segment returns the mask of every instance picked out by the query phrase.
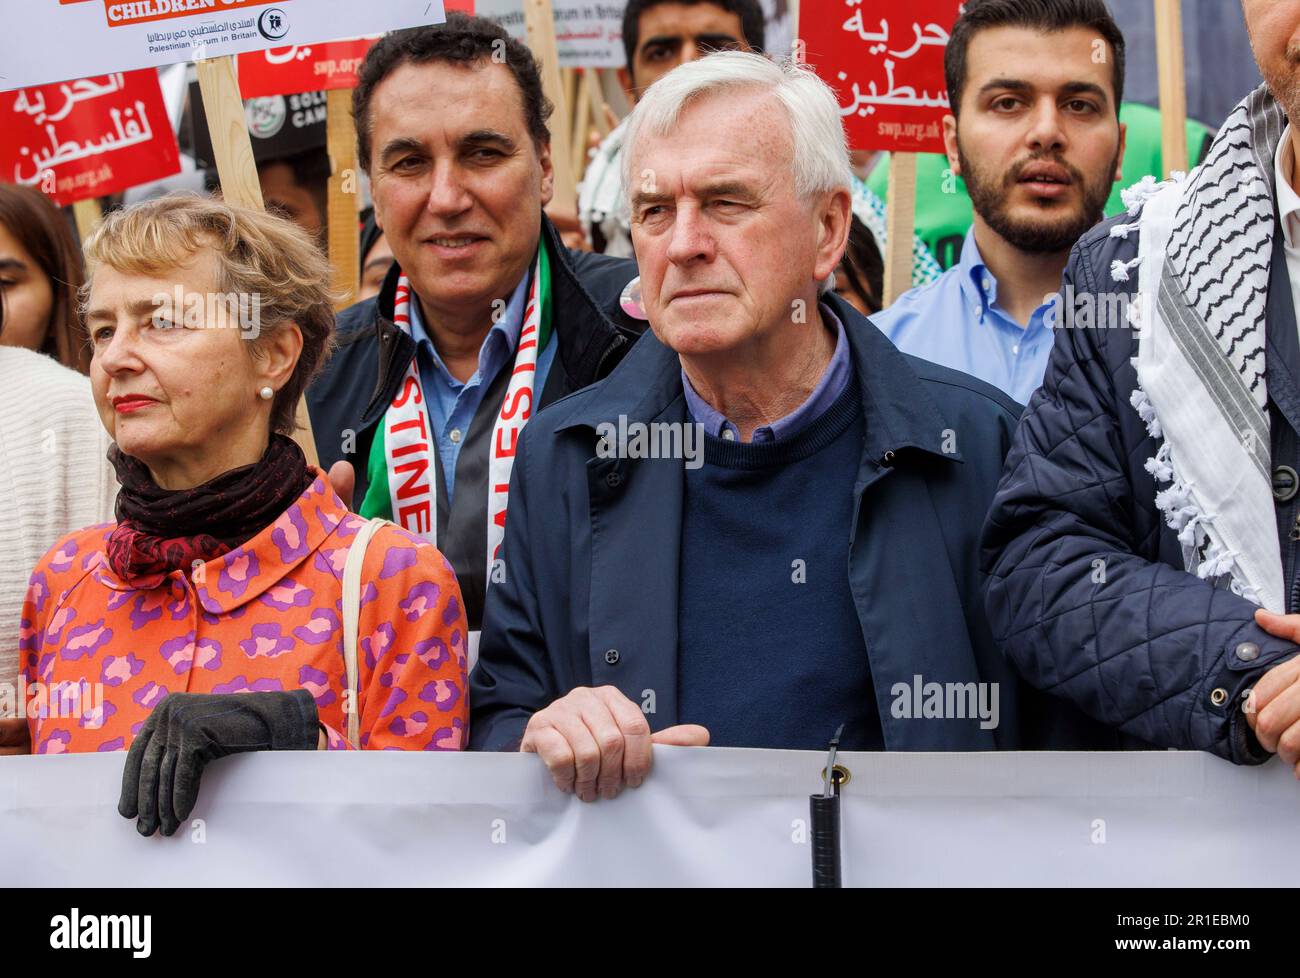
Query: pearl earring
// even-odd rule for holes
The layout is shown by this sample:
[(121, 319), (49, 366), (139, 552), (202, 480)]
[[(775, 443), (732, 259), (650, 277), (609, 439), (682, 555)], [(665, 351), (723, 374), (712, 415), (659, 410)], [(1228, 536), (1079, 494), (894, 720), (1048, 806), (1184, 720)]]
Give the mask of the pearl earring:
[(264, 400), (270, 400), (273, 398), (275, 391), (269, 386), (265, 386), (259, 391), (260, 397)]

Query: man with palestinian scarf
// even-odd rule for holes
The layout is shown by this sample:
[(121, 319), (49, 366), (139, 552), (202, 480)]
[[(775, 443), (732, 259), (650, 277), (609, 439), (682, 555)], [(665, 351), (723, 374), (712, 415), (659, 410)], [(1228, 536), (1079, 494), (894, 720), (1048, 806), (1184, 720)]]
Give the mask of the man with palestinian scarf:
[(1300, 337), (1300, 193), (1300, 2), (1242, 0), (1247, 27), (1265, 85), (1243, 100), (1224, 123), (1202, 167), (1158, 186), (1150, 178), (1126, 194), (1128, 214), (1102, 224), (1077, 243), (1063, 281), (1063, 317), (1043, 386), (1033, 397), (1018, 429), (982, 539), (987, 611), (995, 634), (1026, 678), (1134, 739), (1155, 746), (1211, 751), (1239, 763), (1260, 763), (1276, 752), (1300, 774)]
[(339, 347), (329, 367), (307, 394), (320, 459), (341, 489), (355, 477), (352, 503), (362, 515), (388, 518), (437, 545), (451, 562), (462, 588), (471, 635), (471, 664), (485, 596), (503, 532), (514, 449), (525, 422), (543, 406), (606, 375), (645, 325), (619, 308), (624, 290), (637, 274), (633, 262), (568, 251), (542, 210), (552, 197), (554, 175), (539, 70), (528, 49), (489, 21), (452, 13), (445, 24), (395, 32), (375, 43), (360, 70), (354, 101), (361, 164), (371, 177), (377, 221), (396, 259), (379, 295), (341, 313)]

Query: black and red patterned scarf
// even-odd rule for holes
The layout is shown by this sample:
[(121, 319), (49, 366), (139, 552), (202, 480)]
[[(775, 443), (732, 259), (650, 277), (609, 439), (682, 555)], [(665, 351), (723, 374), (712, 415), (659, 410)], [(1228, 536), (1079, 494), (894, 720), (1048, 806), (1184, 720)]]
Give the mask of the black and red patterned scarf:
[(257, 463), (233, 469), (195, 488), (169, 491), (158, 486), (144, 463), (112, 446), (107, 454), (116, 471), (121, 488), (115, 505), (118, 524), (107, 542), (107, 557), (114, 574), (128, 583), (179, 569), (189, 570), (196, 561), (205, 562), (235, 549), (270, 525), (312, 484), (313, 475), (299, 446), (284, 435), (272, 434), (267, 451)]

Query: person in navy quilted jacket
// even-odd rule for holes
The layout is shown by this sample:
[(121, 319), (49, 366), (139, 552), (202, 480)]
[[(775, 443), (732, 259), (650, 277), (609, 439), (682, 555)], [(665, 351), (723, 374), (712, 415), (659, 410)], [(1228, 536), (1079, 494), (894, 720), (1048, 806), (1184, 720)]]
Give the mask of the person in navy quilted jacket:
[(1148, 179), (1125, 193), (1128, 213), (1097, 226), (1076, 244), (1064, 277), (1054, 347), (1043, 385), (1031, 400), (1017, 430), (982, 538), (986, 607), (997, 641), (1029, 682), (1074, 704), (1139, 745), (1207, 750), (1241, 764), (1260, 763), (1276, 752), (1300, 776), (1300, 358), (1296, 310), (1300, 295), (1300, 127), (1300, 17), (1300, 2), (1242, 0), (1248, 31), (1265, 83), (1232, 111), (1200, 168), (1160, 185)]

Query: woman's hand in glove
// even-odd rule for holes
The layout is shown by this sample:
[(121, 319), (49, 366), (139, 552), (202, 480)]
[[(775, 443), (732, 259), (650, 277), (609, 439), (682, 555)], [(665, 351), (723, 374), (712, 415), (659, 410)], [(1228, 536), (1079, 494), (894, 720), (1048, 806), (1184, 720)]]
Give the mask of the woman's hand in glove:
[(300, 689), (289, 692), (258, 692), (227, 694), (172, 693), (161, 701), (146, 720), (127, 755), (118, 810), (124, 818), (136, 818), (138, 832), (147, 837), (160, 827), (163, 835), (172, 836), (193, 810), (203, 769), (211, 760), (232, 754), (268, 750), (316, 750), (321, 732), (315, 702), (309, 690)]

